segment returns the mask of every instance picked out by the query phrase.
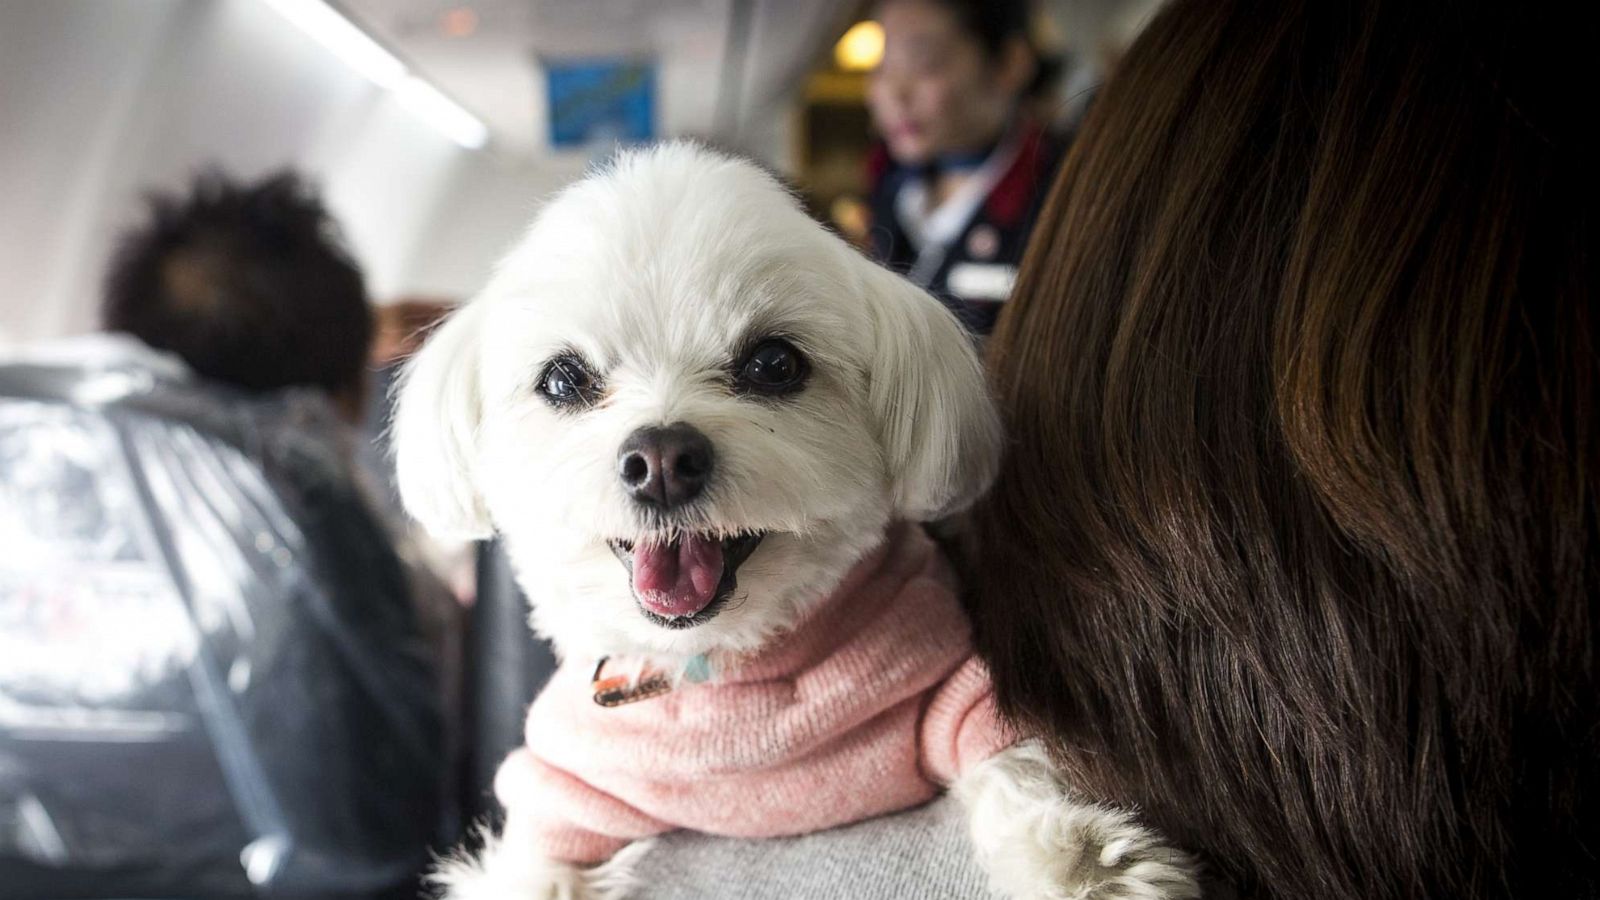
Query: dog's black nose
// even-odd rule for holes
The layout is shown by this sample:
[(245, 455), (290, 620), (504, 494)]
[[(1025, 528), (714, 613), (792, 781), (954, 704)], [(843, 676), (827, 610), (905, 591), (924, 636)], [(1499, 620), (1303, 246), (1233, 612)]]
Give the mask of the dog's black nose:
[(662, 427), (649, 426), (638, 429), (625, 440), (619, 453), (619, 475), (625, 488), (638, 503), (662, 509), (670, 509), (692, 501), (701, 493), (710, 478), (714, 464), (714, 454), (711, 442), (702, 432), (682, 422)]

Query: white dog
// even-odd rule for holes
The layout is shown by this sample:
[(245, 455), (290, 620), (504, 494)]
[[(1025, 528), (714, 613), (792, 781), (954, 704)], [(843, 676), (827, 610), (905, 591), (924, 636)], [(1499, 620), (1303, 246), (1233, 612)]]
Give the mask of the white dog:
[(474, 857), (449, 864), (438, 878), (452, 897), (590, 897), (626, 893), (631, 843), (680, 826), (739, 837), (794, 833), (908, 807), (949, 781), (968, 807), (978, 855), (1000, 889), (1018, 897), (1197, 897), (1192, 862), (1121, 812), (1075, 801), (1036, 744), (999, 740), (985, 671), (973, 659), (945, 564), (914, 524), (961, 510), (986, 489), (998, 467), (1000, 432), (970, 340), (938, 301), (871, 262), (808, 218), (784, 189), (756, 166), (683, 143), (625, 155), (548, 203), (483, 293), (441, 326), (409, 368), (395, 424), (400, 486), (409, 510), (436, 533), (503, 536), (533, 607), (532, 628), (553, 640), (564, 665), (530, 713), (529, 740), (496, 779), (508, 825)]

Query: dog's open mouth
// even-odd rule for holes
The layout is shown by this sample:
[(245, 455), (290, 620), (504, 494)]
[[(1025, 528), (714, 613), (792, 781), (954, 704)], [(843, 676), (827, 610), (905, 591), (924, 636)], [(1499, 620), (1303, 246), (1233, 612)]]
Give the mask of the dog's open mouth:
[(663, 627), (678, 629), (694, 627), (710, 620), (719, 612), (736, 586), (736, 572), (764, 538), (765, 533), (753, 532), (725, 538), (701, 534), (683, 534), (669, 542), (614, 539), (607, 542), (612, 551), (629, 571), (633, 593), (643, 615)]

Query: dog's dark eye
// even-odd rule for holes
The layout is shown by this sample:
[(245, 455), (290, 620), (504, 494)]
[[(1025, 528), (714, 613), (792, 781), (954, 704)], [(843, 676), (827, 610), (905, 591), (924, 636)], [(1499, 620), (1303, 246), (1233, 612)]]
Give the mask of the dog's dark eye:
[(556, 406), (588, 405), (593, 403), (598, 392), (597, 383), (581, 359), (573, 355), (567, 354), (555, 358), (549, 362), (541, 375), (537, 390), (547, 401)]
[(780, 395), (796, 392), (802, 387), (808, 371), (806, 360), (792, 344), (782, 339), (769, 339), (757, 345), (741, 365), (736, 377), (737, 386), (742, 390), (769, 395)]

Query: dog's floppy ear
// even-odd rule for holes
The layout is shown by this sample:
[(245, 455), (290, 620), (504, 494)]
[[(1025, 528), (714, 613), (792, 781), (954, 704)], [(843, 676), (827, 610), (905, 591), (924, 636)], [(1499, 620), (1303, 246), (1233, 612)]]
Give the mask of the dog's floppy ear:
[(913, 284), (862, 257), (868, 307), (871, 311), (875, 353), (870, 365), (870, 401), (878, 422), (880, 439), (893, 477), (893, 498), (898, 516), (914, 521), (925, 521), (956, 512), (973, 503), (993, 482), (1001, 455), (1001, 429), (971, 337), (947, 308)]
[(481, 415), (478, 361), (480, 324), (486, 303), (473, 301), (455, 311), (430, 337), (408, 365), (396, 389), (398, 398), (392, 435), (395, 448), (397, 481), (404, 507), (430, 532), (440, 537), (483, 538), (493, 531), (475, 480), (475, 448)]

